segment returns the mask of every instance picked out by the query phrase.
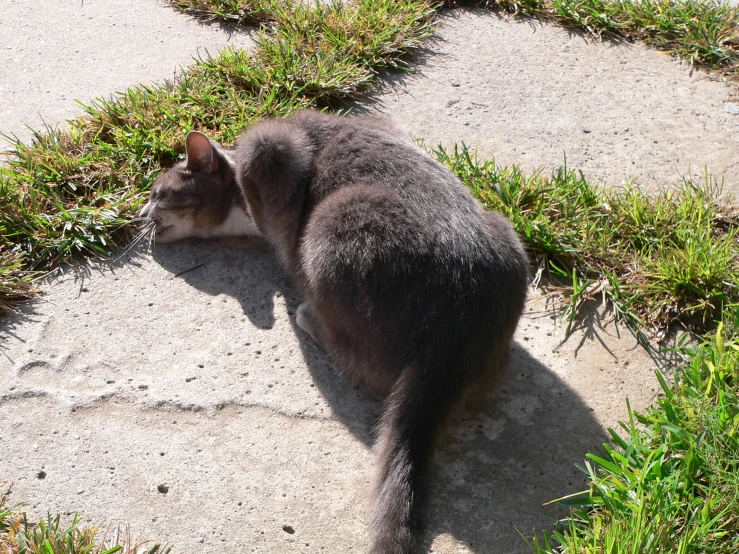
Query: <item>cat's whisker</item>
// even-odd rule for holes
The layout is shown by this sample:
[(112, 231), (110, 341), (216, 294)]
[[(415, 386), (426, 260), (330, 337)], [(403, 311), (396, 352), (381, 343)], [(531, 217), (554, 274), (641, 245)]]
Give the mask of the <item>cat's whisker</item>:
[(151, 238), (155, 233), (155, 223), (153, 220), (146, 218), (137, 218), (132, 221), (144, 221), (145, 223), (142, 228), (132, 239), (128, 245), (118, 257), (114, 261), (118, 261), (128, 254), (129, 252), (145, 239), (149, 236), (149, 249), (151, 245)]

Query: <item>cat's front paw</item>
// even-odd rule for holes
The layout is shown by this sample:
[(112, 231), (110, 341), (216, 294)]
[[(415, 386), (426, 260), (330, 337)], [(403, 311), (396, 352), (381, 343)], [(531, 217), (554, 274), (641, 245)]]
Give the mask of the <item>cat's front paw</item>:
[(309, 334), (315, 343), (324, 350), (326, 349), (320, 337), (320, 326), (315, 315), (312, 308), (312, 304), (308, 302), (304, 302), (298, 306), (296, 314), (296, 323), (302, 330)]

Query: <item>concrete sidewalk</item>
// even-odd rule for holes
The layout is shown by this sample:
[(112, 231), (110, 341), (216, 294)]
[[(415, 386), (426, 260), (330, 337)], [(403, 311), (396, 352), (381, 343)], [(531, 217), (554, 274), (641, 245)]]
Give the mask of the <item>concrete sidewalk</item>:
[[(31, 520), (50, 510), (69, 514), (79, 509), (91, 521), (130, 525), (132, 534), (170, 542), (181, 552), (363, 553), (373, 471), (372, 430), (379, 411), (378, 400), (338, 377), (331, 363), (295, 325), (294, 312), (299, 301), (271, 253), (258, 240), (206, 242), (191, 241), (65, 270), (46, 287), (46, 296), (3, 321), (0, 360), (0, 477), (11, 489), (11, 502), (28, 500)], [(390, 83), (356, 107), (384, 111), (430, 144), (464, 141), (501, 160), (553, 169), (566, 150), (569, 164), (614, 184), (637, 173), (662, 183), (675, 181), (678, 172), (706, 165), (734, 191), (739, 184), (739, 116), (730, 115), (724, 104), (739, 102), (734, 88), (702, 78), (665, 56), (639, 46), (597, 44), (554, 27), (505, 20), (482, 12), (459, 11), (443, 17), (435, 43), (419, 59), (419, 73)], [(433, 553), (528, 553), (518, 531), (547, 528), (559, 509), (542, 503), (583, 489), (584, 479), (574, 465), (606, 438), (605, 428), (626, 417), (626, 397), (636, 410), (649, 406), (657, 392), (653, 363), (624, 330), (603, 329), (596, 313), (562, 345), (563, 331), (541, 297), (533, 293), (517, 334), (511, 374), (480, 416), (459, 416), (447, 432), (434, 464), (430, 519)], [(56, 123), (80, 113), (70, 99), (104, 96), (136, 83), (163, 80), (204, 48), (214, 54), (226, 44), (250, 45), (248, 35), (225, 33), (220, 27), (201, 25), (151, 0), (69, 3), (14, 1), (0, 18), (0, 42), (14, 60), (1, 77), (2, 131), (29, 138), (22, 124)]]
[[(55, 126), (84, 113), (75, 100), (87, 103), (96, 98), (107, 98), (132, 86), (157, 82), (173, 78), (196, 58), (214, 55), (227, 45), (242, 48), (252, 44), (250, 31), (240, 27), (230, 27), (217, 23), (209, 24), (186, 17), (159, 0), (5, 0), (0, 18), (0, 47), (3, 53), (3, 67), (0, 79), (0, 133), (18, 137), (27, 142), (32, 136), (31, 129), (41, 130), (46, 125)], [(8, 143), (0, 138), (0, 148)]]

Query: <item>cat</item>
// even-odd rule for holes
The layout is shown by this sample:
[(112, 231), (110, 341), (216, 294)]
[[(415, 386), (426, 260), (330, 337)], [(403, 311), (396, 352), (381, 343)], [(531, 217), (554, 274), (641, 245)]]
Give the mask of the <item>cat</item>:
[(208, 238), (222, 236), (243, 236), (260, 235), (250, 216), (242, 191), (235, 181), (235, 164), (230, 153), (201, 133), (193, 132), (187, 135), (186, 144), (187, 158), (159, 177), (152, 187), (148, 200), (138, 216), (154, 224), (156, 242), (167, 243), (190, 237)]
[[(528, 284), (528, 258), (510, 223), (497, 213), (485, 211), (455, 175), (408, 139), (390, 119), (374, 116), (342, 117), (306, 110), (283, 119), (265, 120), (248, 129), (236, 144), (234, 158), (200, 133), (190, 133), (186, 140), (187, 158), (155, 182), (145, 214), (155, 220), (157, 233), (168, 239), (191, 233), (200, 237), (218, 233), (232, 213), (241, 217), (240, 229), (259, 232), (273, 246), (304, 299), (296, 313), (296, 323), (331, 355), (343, 373), (386, 395), (376, 445), (379, 462), (369, 546), (370, 554), (414, 554), (423, 547), (424, 483), (436, 436), (450, 410), (468, 386), (502, 371), (508, 361), (511, 339), (524, 306)], [(168, 202), (181, 207), (180, 228), (168, 214)]]

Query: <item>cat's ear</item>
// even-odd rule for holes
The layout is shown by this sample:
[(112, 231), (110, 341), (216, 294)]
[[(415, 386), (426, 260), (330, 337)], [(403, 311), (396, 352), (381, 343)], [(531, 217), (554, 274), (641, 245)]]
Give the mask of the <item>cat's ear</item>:
[(187, 168), (193, 171), (197, 171), (212, 174), (217, 172), (219, 167), (218, 158), (214, 149), (206, 135), (196, 131), (190, 131), (186, 138), (186, 151), (187, 159), (186, 164)]

